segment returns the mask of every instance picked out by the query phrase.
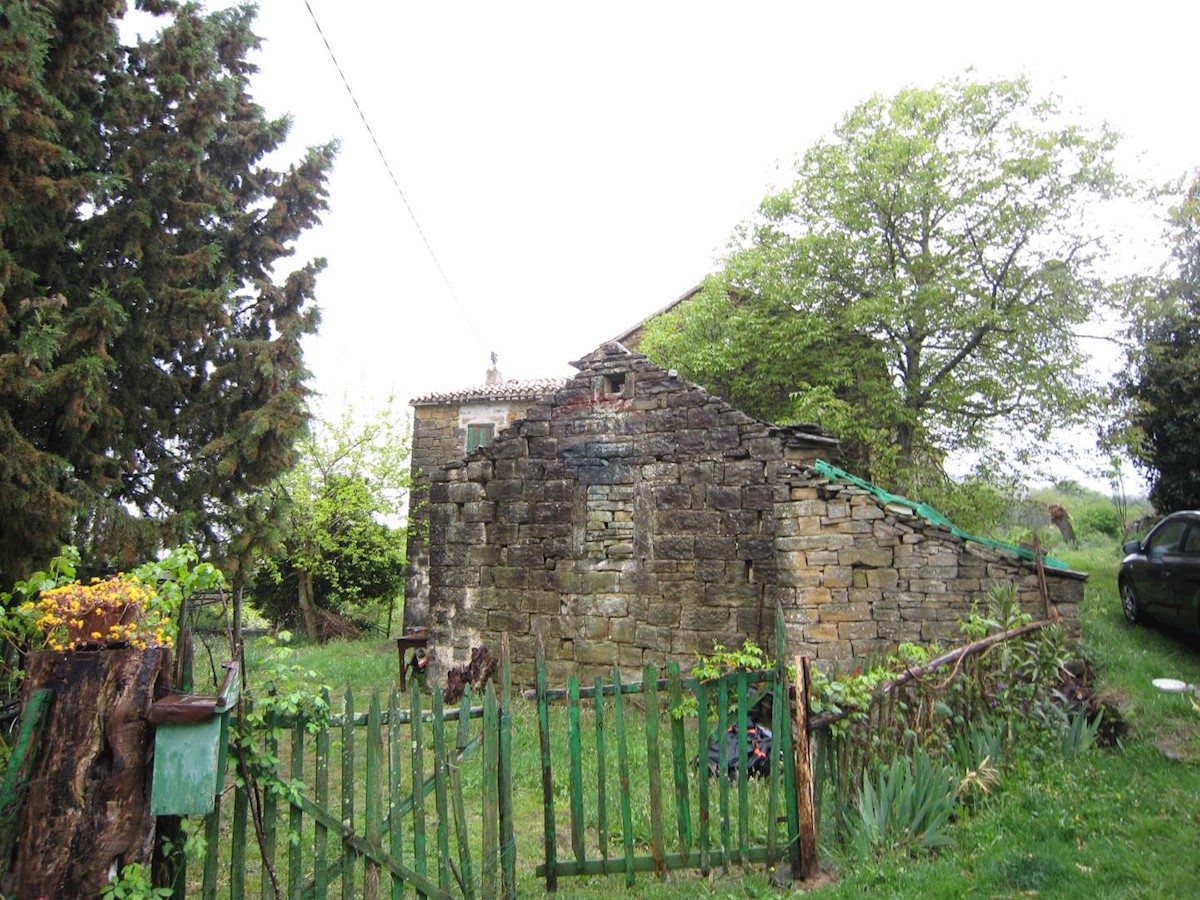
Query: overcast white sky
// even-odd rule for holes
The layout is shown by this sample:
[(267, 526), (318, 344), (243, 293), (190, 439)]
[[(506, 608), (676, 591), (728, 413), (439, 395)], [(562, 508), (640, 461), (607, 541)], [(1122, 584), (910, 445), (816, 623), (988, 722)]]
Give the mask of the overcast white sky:
[(324, 324), (306, 348), (316, 387), (332, 404), (348, 399), (370, 407), (393, 393), (402, 402), (422, 393), (480, 383), (492, 349), (509, 378), (568, 374), (568, 363), (670, 301), (704, 277), (735, 225), (755, 208), (771, 182), (785, 182), (792, 159), (865, 97), (955, 76), (973, 65), (982, 76), (1031, 75), (1037, 88), (1058, 91), (1093, 121), (1106, 120), (1124, 134), (1130, 168), (1160, 178), (1175, 176), (1200, 163), (1200, 117), (1195, 116), (1195, 37), (1200, 31), (1200, 5), (1192, 3), (744, 3), (420, 3), (368, 0), (309, 1), (458, 299), (448, 292), (359, 119), (302, 0), (261, 0), (257, 31), (265, 38), (254, 94), (270, 113), (293, 115), (292, 159), (308, 144), (341, 140), (325, 224), (304, 238), (298, 254), (329, 259), (318, 289)]

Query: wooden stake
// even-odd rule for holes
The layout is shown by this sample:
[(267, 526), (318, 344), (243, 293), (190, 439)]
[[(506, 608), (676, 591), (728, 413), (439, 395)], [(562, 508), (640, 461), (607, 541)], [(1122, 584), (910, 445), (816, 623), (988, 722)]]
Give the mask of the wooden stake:
[(810, 658), (798, 655), (795, 659), (796, 673), (796, 782), (800, 851), (800, 870), (793, 872), (793, 877), (802, 880), (808, 880), (817, 874), (818, 868), (814, 778), (808, 716), (811, 682)]

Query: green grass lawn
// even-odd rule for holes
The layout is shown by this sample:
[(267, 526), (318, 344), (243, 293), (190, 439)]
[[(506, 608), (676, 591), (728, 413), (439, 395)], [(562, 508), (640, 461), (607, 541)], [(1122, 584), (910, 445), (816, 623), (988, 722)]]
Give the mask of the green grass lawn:
[[(1091, 572), (1083, 616), (1084, 650), (1092, 664), (1101, 693), (1118, 704), (1129, 729), (1118, 748), (1093, 750), (1070, 762), (1054, 755), (1020, 760), (1005, 772), (1002, 785), (975, 813), (952, 829), (952, 845), (925, 859), (829, 859), (837, 868), (838, 884), (816, 893), (822, 897), (860, 896), (864, 893), (895, 897), (1200, 897), (1200, 716), (1185, 695), (1160, 693), (1150, 685), (1154, 677), (1173, 677), (1200, 684), (1200, 653), (1195, 644), (1171, 638), (1149, 628), (1130, 628), (1122, 619), (1115, 586), (1116, 561), (1111, 553), (1062, 554), (1073, 567)], [(1160, 747), (1165, 747), (1183, 759), (1170, 760)]]
[[(1091, 572), (1083, 614), (1083, 648), (1095, 673), (1099, 692), (1118, 706), (1128, 727), (1119, 747), (1092, 750), (1070, 761), (1044, 748), (1010, 754), (997, 789), (951, 827), (949, 845), (920, 857), (886, 855), (868, 859), (852, 856), (823, 839), (823, 869), (833, 875), (833, 883), (814, 892), (816, 896), (961, 897), (1200, 897), (1200, 714), (1184, 695), (1159, 693), (1150, 684), (1152, 677), (1173, 677), (1200, 684), (1200, 649), (1150, 629), (1128, 627), (1121, 617), (1115, 586), (1116, 559), (1112, 547), (1060, 554), (1074, 567)], [(519, 886), (521, 895), (539, 894), (544, 886), (532, 873), (542, 854), (540, 764), (535, 707), (517, 699), (513, 727)], [(388, 689), (397, 672), (394, 645), (377, 639), (297, 649), (296, 661), (332, 685), (353, 684), (356, 697), (364, 699), (372, 688)], [(766, 872), (734, 872), (705, 879), (674, 874), (662, 884), (640, 875), (633, 893), (645, 897), (708, 896), (766, 896), (773, 892)], [(625, 890), (621, 876), (559, 879), (559, 894), (568, 897), (599, 897)], [(635, 808), (645, 805), (646, 788), (635, 765)], [(555, 745), (556, 773), (565, 773), (565, 748)], [(558, 814), (558, 831), (565, 836), (569, 820), (563, 807)], [(569, 841), (560, 839), (560, 856), (569, 852)]]

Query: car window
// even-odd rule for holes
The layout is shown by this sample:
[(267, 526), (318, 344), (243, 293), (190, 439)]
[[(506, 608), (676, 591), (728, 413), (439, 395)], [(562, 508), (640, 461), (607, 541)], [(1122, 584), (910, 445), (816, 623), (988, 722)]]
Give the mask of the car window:
[(1193, 524), (1189, 529), (1183, 543), (1183, 553), (1189, 555), (1200, 555), (1200, 526)]
[(1165, 523), (1150, 536), (1146, 553), (1151, 556), (1159, 556), (1171, 553), (1181, 552), (1184, 536), (1189, 524), (1186, 520), (1178, 520)]

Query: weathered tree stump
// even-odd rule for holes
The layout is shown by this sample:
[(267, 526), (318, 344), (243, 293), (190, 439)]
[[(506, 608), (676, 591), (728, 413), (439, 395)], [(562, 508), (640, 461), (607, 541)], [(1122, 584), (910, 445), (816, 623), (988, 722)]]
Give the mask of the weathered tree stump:
[(150, 864), (155, 822), (150, 813), (150, 784), (153, 730), (146, 717), (153, 700), (166, 688), (170, 678), (170, 650), (111, 650), (31, 653), (27, 658), (23, 695), (26, 699), (38, 688), (49, 688), (55, 693), (39, 757), (33, 771), (19, 823), (13, 896), (21, 898), (96, 896), (113, 875), (130, 862)]

